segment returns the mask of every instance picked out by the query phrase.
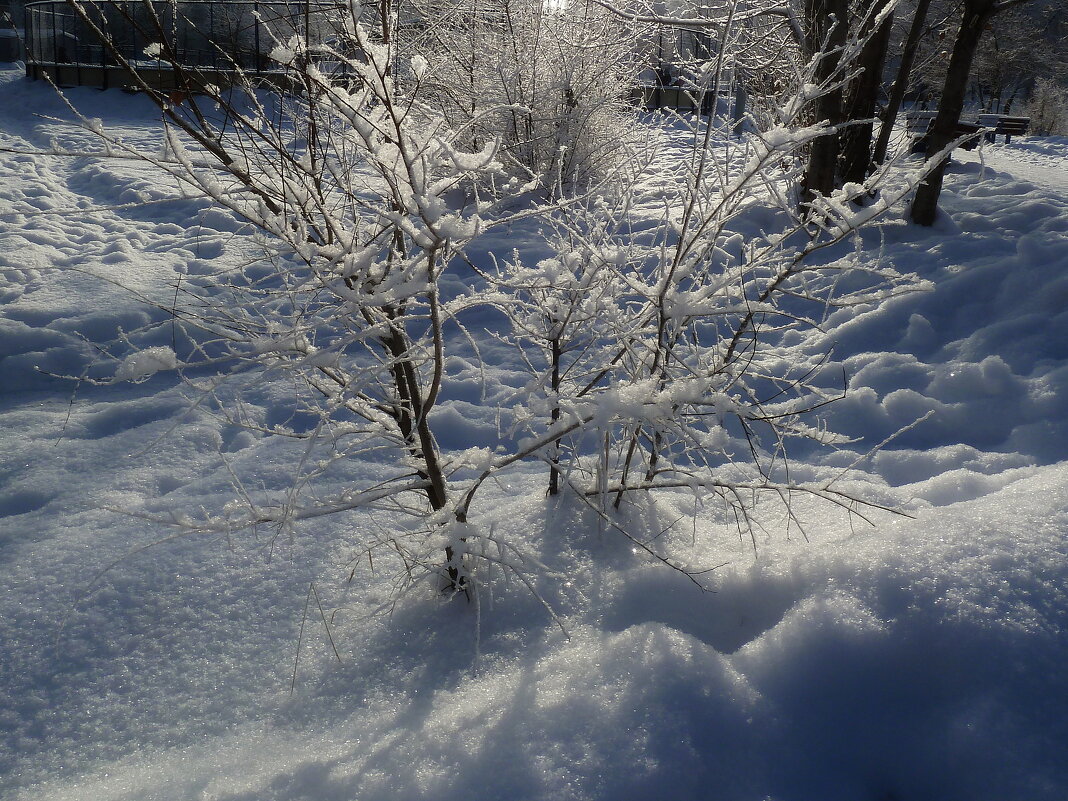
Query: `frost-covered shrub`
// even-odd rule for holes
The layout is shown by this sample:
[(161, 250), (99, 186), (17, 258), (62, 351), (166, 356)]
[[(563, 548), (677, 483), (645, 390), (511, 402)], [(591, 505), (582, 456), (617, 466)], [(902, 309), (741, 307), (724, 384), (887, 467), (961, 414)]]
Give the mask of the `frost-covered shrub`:
[[(788, 442), (801, 438), (832, 445), (842, 441), (811, 414), (832, 398), (811, 380), (822, 365), (819, 346), (838, 306), (874, 304), (916, 286), (916, 280), (844, 247), (833, 259), (824, 254), (887, 212), (924, 178), (922, 169), (895, 179), (887, 169), (797, 210), (798, 156), (829, 128), (804, 124), (811, 107), (852, 69), (847, 58), (829, 75), (816, 76), (816, 59), (803, 69), (797, 94), (777, 106), (770, 126), (740, 136), (722, 118), (677, 118), (659, 133), (670, 159), (623, 162), (610, 191), (584, 180), (601, 170), (612, 125), (600, 122), (594, 98), (617, 93), (616, 74), (597, 74), (605, 59), (571, 61), (562, 38), (544, 42), (546, 31), (586, 34), (541, 7), (511, 52), (498, 50), (488, 66), (469, 60), (469, 79), (487, 87), (527, 86), (538, 105), (475, 105), (463, 116), (442, 113), (442, 87), (458, 87), (455, 66), (433, 52), (423, 57), (389, 29), (372, 39), (354, 4), (334, 43), (278, 38), (270, 56), (286, 72), (281, 96), (240, 74), (227, 92), (208, 86), (176, 107), (166, 94), (141, 84), (163, 113), (165, 148), (152, 154), (113, 136), (92, 119), (82, 125), (107, 143), (110, 154), (140, 158), (248, 222), (270, 252), (262, 264), (181, 283), (172, 311), (197, 345), (189, 354), (147, 350), (119, 360), (116, 378), (139, 379), (172, 366), (184, 371), (200, 408), (215, 407), (229, 424), (304, 442), (285, 491), (256, 492), (234, 476), (235, 500), (219, 510), (162, 520), (184, 531), (228, 532), (266, 526), (292, 531), (318, 517), (371, 510), (390, 513), (392, 521), (353, 546), (376, 560), (393, 559), (399, 591), (431, 581), (462, 592), (499, 567), (532, 587), (537, 566), (517, 544), (479, 526), (480, 490), (526, 460), (549, 464), (550, 492), (567, 491), (651, 556), (687, 573), (676, 555), (635, 534), (620, 517), (656, 492), (684, 491), (721, 500), (740, 528), (756, 538), (750, 509), (768, 497), (791, 517), (792, 498), (805, 493), (853, 512), (860, 504), (829, 480), (801, 485), (785, 467)], [(480, 349), (490, 335), (471, 324), (473, 313), (504, 315), (500, 338), (518, 350), (531, 378), (521, 393), (495, 394), (498, 418), (512, 427), (494, 445), (449, 452), (440, 445), (448, 419), (435, 414), (450, 391), (450, 359), (458, 345), (482, 377), (491, 370)], [(539, 261), (517, 254), (491, 268), (476, 253), (488, 231), (532, 218), (543, 220)], [(525, 164), (528, 174), (555, 177), (556, 198), (516, 209), (516, 191), (528, 186), (502, 163)], [(244, 398), (271, 386), (285, 386), (288, 408), (257, 416)], [(377, 465), (374, 477), (350, 478), (353, 463)], [(708, 69), (713, 87), (727, 70), (721, 59)], [(175, 64), (177, 56), (164, 41), (154, 52)], [(551, 44), (561, 59), (537, 61)], [(509, 121), (503, 137), (494, 115)], [(471, 26), (472, 38), (491, 28)]]
[(519, 172), (542, 179), (551, 191), (562, 185), (605, 178), (619, 167), (634, 133), (634, 108), (626, 101), (634, 84), (636, 55), (629, 33), (617, 18), (589, 3), (548, 4), (537, 0), (496, 0), (473, 9), (463, 6), (447, 11), (438, 4), (421, 0), (413, 5), (422, 24), (400, 25), (401, 49), (412, 51), (431, 65), (431, 73), (422, 90), (455, 129), (466, 131), (472, 148), (499, 138), (501, 159)]
[[(511, 318), (510, 340), (534, 376), (511, 417), (533, 435), (551, 439), (537, 455), (549, 463), (549, 493), (564, 482), (612, 522), (610, 510), (634, 507), (629, 501), (655, 490), (689, 490), (706, 502), (718, 498), (742, 530), (755, 537), (748, 510), (758, 497), (781, 503), (787, 516), (795, 494), (809, 492), (846, 508), (854, 506), (829, 483), (802, 486), (789, 480), (788, 450), (801, 439), (832, 447), (848, 441), (822, 425), (814, 412), (833, 398), (813, 380), (824, 357), (830, 309), (873, 304), (920, 286), (920, 282), (858, 252), (827, 260), (822, 251), (849, 238), (904, 197), (923, 173), (891, 180), (885, 171), (828, 198), (817, 196), (811, 217), (800, 217), (787, 189), (799, 178), (781, 170), (822, 131), (799, 124), (807, 100), (802, 96), (778, 110), (779, 125), (739, 140), (729, 136), (729, 122), (714, 131), (699, 121), (688, 131), (664, 131), (671, 144), (700, 141), (691, 158), (658, 164), (663, 215), (660, 226), (642, 226), (637, 204), (652, 187), (635, 181), (619, 199), (572, 206), (548, 237), (557, 254), (532, 265), (509, 260), (488, 279), (503, 291), (501, 307)], [(882, 196), (866, 207), (854, 202), (877, 186)]]
[(1031, 133), (1040, 136), (1068, 136), (1068, 87), (1049, 78), (1038, 78), (1029, 101), (1027, 112), (1031, 119)]

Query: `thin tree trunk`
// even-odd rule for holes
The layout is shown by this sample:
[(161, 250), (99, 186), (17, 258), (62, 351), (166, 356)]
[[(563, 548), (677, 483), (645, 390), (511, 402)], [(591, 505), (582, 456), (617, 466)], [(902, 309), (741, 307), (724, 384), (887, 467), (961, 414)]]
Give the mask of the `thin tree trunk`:
[[(815, 75), (816, 83), (823, 83), (838, 69), (842, 46), (846, 42), (848, 5), (847, 0), (805, 0), (804, 8), (806, 25), (805, 47), (807, 56), (811, 58), (821, 53)], [(830, 134), (817, 138), (811, 145), (808, 164), (802, 183), (800, 200), (803, 206), (809, 203), (816, 194), (829, 195), (838, 187), (837, 165), (839, 149), (838, 134)], [(814, 122), (825, 122), (834, 127), (843, 121), (842, 90), (837, 89), (820, 96), (814, 104)]]
[[(554, 397), (551, 413), (551, 425), (555, 426), (561, 418), (561, 411), (559, 403), (560, 385), (560, 371), (562, 355), (561, 345), (559, 335), (551, 341), (551, 357), (552, 361), (551, 382), (551, 387)], [(560, 455), (560, 442), (558, 438), (553, 444), (550, 459), (550, 472), (548, 492), (549, 497), (559, 495), (560, 473), (559, 467)]]
[[(956, 38), (936, 116), (928, 136), (928, 154), (934, 154), (948, 146), (956, 137), (956, 130), (962, 111), (973, 59), (986, 25), (996, 12), (995, 0), (966, 0), (961, 26)], [(911, 210), (911, 221), (924, 226), (933, 225), (937, 214), (937, 207), (948, 159), (946, 157), (931, 173), (918, 189)]]
[(890, 89), (888, 103), (881, 117), (881, 126), (873, 154), (873, 162), (878, 166), (885, 161), (892, 130), (909, 84), (911, 71), (915, 61), (931, 0), (919, 0), (904, 47), (897, 75)]
[[(882, 81), (882, 73), (893, 20), (892, 13), (887, 15), (877, 30), (873, 30), (879, 16), (891, 0), (871, 0), (863, 35), (869, 36), (860, 55), (859, 65), (863, 71), (849, 86), (844, 117), (848, 120), (868, 120), (874, 116), (878, 92)], [(849, 125), (842, 133), (840, 167), (843, 182), (861, 183), (871, 174), (873, 162), (872, 153), (873, 121)]]
[(1004, 115), (1009, 115), (1011, 112), (1019, 91), (1019, 85), (1017, 84), (1013, 89), (1009, 97), (1001, 111)]
[[(429, 483), (425, 493), (432, 511), (444, 510), (448, 503), (446, 480), (439, 457), (438, 446), (430, 428), (426, 400), (415, 366), (411, 360), (411, 347), (399, 321), (393, 321), (390, 334), (381, 340), (386, 352), (395, 360), (390, 370), (398, 396), (398, 405), (393, 415), (404, 437), (411, 455), (422, 464), (417, 471), (418, 475)], [(449, 585), (456, 591), (465, 591), (466, 583), (458, 568), (452, 564), (455, 553), (449, 545), (445, 547)]]

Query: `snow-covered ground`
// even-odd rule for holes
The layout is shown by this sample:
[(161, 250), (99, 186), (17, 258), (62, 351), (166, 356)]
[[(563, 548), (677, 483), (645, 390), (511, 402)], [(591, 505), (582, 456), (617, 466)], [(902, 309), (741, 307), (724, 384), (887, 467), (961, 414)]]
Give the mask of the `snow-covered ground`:
[[(249, 257), (251, 243), (232, 219), (131, 165), (0, 152), (0, 797), (19, 799), (366, 801), (461, 797), (475, 799), (680, 799), (858, 801), (1059, 801), (1068, 796), (1068, 350), (1068, 140), (1026, 138), (963, 155), (948, 177), (943, 217), (932, 231), (895, 225), (870, 232), (865, 245), (933, 283), (932, 291), (899, 297), (880, 308), (839, 311), (827, 381), (846, 375), (852, 392), (826, 412), (831, 424), (871, 446), (931, 410), (934, 415), (871, 458), (847, 482), (857, 493), (910, 512), (863, 528), (799, 501), (808, 539), (775, 525), (756, 549), (690, 499), (673, 499), (681, 539), (703, 532), (693, 563), (718, 564), (709, 594), (636, 553), (569, 503), (544, 498), (541, 470), (519, 473), (492, 498), (492, 521), (526, 542), (559, 578), (541, 589), (568, 629), (566, 637), (524, 588), (501, 583), (478, 611), (458, 600), (409, 598), (389, 615), (375, 614), (385, 589), (352, 546), (362, 528), (389, 524), (364, 516), (325, 520), (293, 537), (174, 538), (128, 512), (213, 507), (230, 489), (230, 469), (267, 487), (283, 486), (294, 446), (255, 438), (188, 406), (166, 373), (139, 384), (79, 389), (49, 373), (80, 373), (98, 346), (155, 318), (141, 297), (166, 303), (177, 274), (210, 272), (219, 263)], [(46, 86), (0, 72), (0, 147), (24, 151), (77, 142), (64, 127), (30, 113), (66, 114)], [(136, 96), (78, 90), (71, 98), (132, 137), (149, 137), (150, 107)], [(490, 443), (496, 427), (474, 392), (447, 404), (454, 447)], [(848, 463), (843, 454), (793, 468), (814, 475)], [(309, 586), (313, 584), (331, 621), (336, 658)]]

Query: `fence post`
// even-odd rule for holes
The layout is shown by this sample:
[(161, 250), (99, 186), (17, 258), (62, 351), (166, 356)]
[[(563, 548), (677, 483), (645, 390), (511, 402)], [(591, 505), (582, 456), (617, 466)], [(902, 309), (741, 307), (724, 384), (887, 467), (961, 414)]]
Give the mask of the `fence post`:
[(75, 40), (76, 44), (74, 48), (74, 57), (75, 77), (77, 85), (83, 85), (81, 66), (81, 41), (80, 37), (76, 37)]
[(52, 45), (51, 60), (55, 74), (56, 82), (59, 83), (58, 78), (58, 65), (57, 42), (57, 32), (55, 12), (55, 7), (54, 5), (49, 8), (51, 13)]
[(31, 9), (26, 5), (23, 9), (24, 23), (24, 33), (26, 53), (27, 76), (34, 80), (38, 80), (37, 67), (35, 61), (35, 57), (33, 44), (34, 30), (31, 26), (30, 22), (31, 16)]
[(253, 9), (254, 35), (254, 50), (255, 52), (254, 61), (256, 73), (259, 74), (263, 69), (262, 58), (260, 46), (260, 30), (259, 7), (258, 2), (253, 2)]
[[(106, 47), (102, 41), (101, 44), (101, 86), (102, 90), (106, 90), (108, 87), (108, 73), (107, 66)], [(104, 23), (107, 21), (102, 18), (101, 22), (102, 30)]]

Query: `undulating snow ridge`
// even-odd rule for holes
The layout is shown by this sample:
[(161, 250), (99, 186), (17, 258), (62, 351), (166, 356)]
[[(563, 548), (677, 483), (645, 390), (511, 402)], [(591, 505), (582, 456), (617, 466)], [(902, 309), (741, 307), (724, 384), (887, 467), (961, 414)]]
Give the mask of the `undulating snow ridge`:
[[(663, 496), (647, 518), (633, 511), (634, 531), (678, 520), (663, 536), (685, 543), (698, 531), (693, 565), (718, 565), (709, 594), (639, 554), (572, 504), (544, 499), (542, 470), (523, 470), (483, 499), (483, 520), (525, 541), (549, 570), (541, 587), (569, 637), (521, 585), (492, 582), (473, 604), (410, 597), (389, 615), (376, 612), (390, 590), (352, 547), (361, 528), (390, 525), (367, 517), (325, 518), (292, 539), (264, 531), (238, 537), (175, 537), (135, 514), (219, 508), (231, 493), (231, 472), (265, 490), (283, 489), (299, 444), (261, 440), (188, 406), (166, 367), (173, 331), (142, 299), (165, 305), (178, 276), (253, 257), (256, 250), (232, 219), (127, 163), (0, 153), (0, 796), (21, 800), (366, 801), (458, 797), (477, 799), (612, 799), (1058, 801), (1068, 795), (1068, 469), (1068, 140), (1023, 139), (963, 159), (948, 175), (943, 218), (932, 232), (891, 225), (863, 242), (934, 286), (873, 309), (843, 310), (824, 380), (830, 391), (846, 380), (852, 392), (827, 410), (832, 425), (862, 439), (859, 453), (931, 410), (935, 415), (841, 477), (841, 486), (914, 515), (879, 514), (872, 529), (801, 499), (795, 508), (807, 536), (767, 512), (767, 538), (752, 545), (720, 513), (685, 494)], [(28, 113), (65, 114), (46, 86), (0, 72), (0, 146), (29, 150), (86, 144), (63, 127)], [(160, 359), (128, 368), (142, 383), (80, 388), (49, 373), (80, 374), (98, 346), (154, 319), (164, 322), (146, 343)], [(497, 422), (479, 401), (483, 378), (458, 356), (447, 414), (452, 448), (493, 445)], [(78, 90), (70, 97), (89, 114), (149, 142), (153, 111), (136, 96)], [(798, 478), (831, 477), (855, 457), (811, 453), (792, 465)], [(502, 349), (493, 383), (513, 388), (525, 381)], [(308, 588), (313, 583), (331, 620), (339, 664)], [(518, 231), (497, 240), (503, 254), (517, 246)], [(355, 463), (350, 478), (378, 468)]]

